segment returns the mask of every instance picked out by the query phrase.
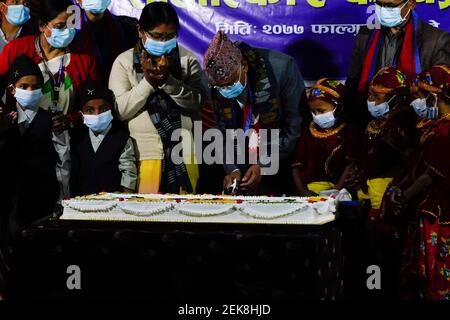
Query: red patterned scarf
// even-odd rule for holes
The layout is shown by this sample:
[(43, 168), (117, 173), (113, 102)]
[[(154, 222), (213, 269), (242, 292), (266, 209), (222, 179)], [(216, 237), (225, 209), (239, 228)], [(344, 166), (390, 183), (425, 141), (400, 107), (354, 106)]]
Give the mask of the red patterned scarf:
[[(399, 55), (394, 63), (394, 67), (396, 67), (408, 76), (417, 74), (421, 72), (420, 60), (415, 38), (418, 21), (417, 15), (413, 11), (411, 19), (406, 23), (404, 41)], [(383, 37), (380, 29), (373, 30), (369, 40), (367, 53), (363, 65), (360, 81), (358, 87), (358, 92), (365, 94), (368, 87), (368, 85), (378, 70), (376, 70), (379, 50), (382, 46)]]

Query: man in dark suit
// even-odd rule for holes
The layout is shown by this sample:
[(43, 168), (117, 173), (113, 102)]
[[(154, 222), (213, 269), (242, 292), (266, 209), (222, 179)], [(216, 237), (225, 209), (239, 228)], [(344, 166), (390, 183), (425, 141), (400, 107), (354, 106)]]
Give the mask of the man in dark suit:
[[(204, 56), (204, 66), (208, 81), (211, 87), (212, 107), (217, 128), (224, 132), (240, 129), (244, 132), (251, 133), (245, 146), (235, 146), (235, 152), (243, 156), (246, 160), (242, 163), (234, 158), (223, 165), (226, 172), (223, 184), (225, 190), (232, 186), (234, 181), (238, 184), (241, 192), (268, 194), (281, 194), (289, 192), (287, 183), (290, 173), (286, 170), (301, 131), (302, 119), (299, 108), (305, 89), (303, 78), (293, 58), (287, 55), (271, 50), (260, 48), (253, 48), (242, 42), (233, 43), (223, 32), (217, 32)], [(258, 158), (256, 154), (264, 144), (269, 145), (274, 149), (278, 146), (280, 165), (275, 169), (276, 161), (273, 156), (275, 152), (270, 151), (270, 163), (267, 158), (261, 161), (264, 155)], [(274, 129), (279, 130), (278, 141), (270, 142), (264, 141), (259, 135), (259, 129), (270, 130)], [(261, 169), (268, 168), (269, 164), (277, 173), (272, 175), (266, 174), (261, 183)], [(254, 156), (254, 162), (249, 159)]]
[(353, 115), (359, 124), (367, 112), (364, 104), (368, 84), (377, 71), (384, 67), (391, 66), (399, 67), (406, 75), (415, 74), (434, 65), (441, 64), (450, 65), (450, 33), (436, 28), (419, 19), (415, 12), (416, 0), (376, 0), (376, 14), (381, 24), (381, 29), (369, 29), (369, 27), (362, 27), (355, 41), (346, 85), (351, 99), (350, 104), (354, 109)]

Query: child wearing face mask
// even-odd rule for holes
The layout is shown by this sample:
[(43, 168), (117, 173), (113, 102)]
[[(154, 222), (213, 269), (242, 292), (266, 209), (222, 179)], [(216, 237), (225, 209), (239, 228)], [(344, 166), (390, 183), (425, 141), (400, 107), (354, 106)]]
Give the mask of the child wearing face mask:
[[(443, 65), (438, 65), (425, 70), (414, 78), (411, 85), (412, 100), (410, 105), (415, 112), (417, 117), (416, 132), (416, 145), (413, 153), (410, 159), (407, 175), (393, 182), (397, 191), (411, 184), (417, 179), (418, 175), (422, 174), (425, 168), (422, 160), (423, 147), (433, 133), (434, 125), (440, 117), (438, 105), (439, 98), (438, 94), (443, 92), (436, 92), (443, 88), (434, 89), (433, 85), (437, 83), (445, 83), (449, 66)], [(391, 188), (390, 196), (394, 196)]]
[(433, 81), (431, 74), (436, 73), (438, 74), (444, 72), (444, 74), (449, 67), (445, 65), (437, 65), (423, 72), (415, 78), (412, 88), (414, 99), (411, 103), (412, 107), (417, 114), (418, 118), (417, 127), (420, 135), (421, 135), (427, 132), (438, 118), (439, 114), (439, 110), (437, 106), (438, 98), (437, 93), (430, 89), (430, 87), (426, 84)]
[(369, 90), (367, 102), (367, 109), (373, 119), (367, 124), (359, 165), (361, 180), (361, 188), (358, 192), (358, 197), (361, 203), (363, 233), (359, 240), (363, 249), (361, 252), (364, 265), (379, 265), (383, 272), (382, 284), (383, 294), (387, 297), (396, 297), (398, 290), (397, 284), (399, 259), (401, 250), (401, 243), (398, 239), (401, 235), (396, 222), (383, 219), (386, 212), (384, 205), (387, 192), (393, 181), (403, 176), (406, 170), (408, 161), (415, 144), (416, 116), (410, 105), (411, 100), (409, 80), (398, 68), (388, 67), (378, 71), (369, 85)]
[(323, 191), (333, 189), (340, 189), (347, 187), (346, 179), (356, 155), (358, 147), (356, 131), (345, 121), (344, 116), (343, 95), (346, 87), (338, 81), (324, 78), (318, 81), (311, 90), (308, 101), (313, 119), (308, 128), (304, 130), (299, 140), (292, 163), (292, 173), (298, 194), (302, 196), (311, 196), (316, 195)]
[(413, 91), (416, 98), (411, 105), (419, 116), (429, 121), (428, 125), (422, 128), (420, 132), (420, 142), (414, 155), (407, 179), (401, 183), (391, 188), (390, 200), (393, 207), (397, 208), (392, 214), (407, 221), (402, 278), (402, 287), (408, 289), (404, 294), (410, 298), (424, 297), (428, 299), (448, 299), (450, 295), (450, 178), (450, 169), (448, 153), (450, 142), (450, 66), (440, 65), (429, 68), (419, 74), (414, 82)]
[(78, 104), (82, 109), (84, 125), (81, 130), (75, 130), (71, 141), (72, 156), (71, 192), (73, 196), (91, 194), (102, 192), (134, 192), (136, 188), (137, 173), (134, 147), (128, 131), (122, 123), (114, 119), (112, 112), (114, 101), (113, 93), (105, 87), (92, 81), (87, 81), (80, 90), (78, 97)]
[(10, 230), (14, 231), (44, 216), (52, 214), (59, 191), (55, 169), (57, 156), (52, 141), (52, 122), (50, 114), (39, 107), (39, 102), (42, 97), (43, 76), (37, 64), (26, 55), (19, 55), (12, 63), (9, 78), (8, 94), (12, 95), (16, 101), (16, 107), (17, 117), (4, 136), (5, 143), (2, 152), (2, 170), (0, 174), (3, 184), (7, 184), (6, 190), (1, 190), (2, 195), (7, 194), (11, 202), (11, 214), (8, 219)]
[(364, 184), (358, 194), (360, 200), (370, 200), (369, 221), (378, 221), (382, 199), (387, 189), (394, 177), (401, 176), (405, 168), (407, 159), (413, 145), (413, 138), (415, 134), (416, 115), (409, 106), (410, 101), (409, 88), (406, 76), (396, 68), (388, 67), (380, 70), (370, 84), (367, 105), (372, 119), (367, 125), (361, 165)]
[[(25, 54), (38, 64), (44, 77), (43, 92), (44, 97), (40, 100), (39, 107), (51, 111), (53, 118), (53, 134), (54, 146), (57, 151), (59, 158), (57, 162), (57, 175), (60, 185), (61, 194), (57, 202), (61, 203), (62, 199), (70, 196), (69, 186), (70, 182), (70, 142), (69, 129), (80, 119), (76, 117), (79, 111), (75, 107), (75, 96), (81, 85), (88, 79), (98, 80), (100, 78), (95, 58), (85, 52), (84, 46), (79, 46), (74, 43), (76, 31), (71, 20), (71, 9), (74, 3), (69, 0), (42, 0), (38, 2), (40, 6), (39, 23), (39, 34), (15, 39), (6, 45), (0, 55), (0, 97), (3, 93), (5, 75), (9, 74), (12, 61), (19, 55)], [(7, 95), (6, 105), (12, 106)]]

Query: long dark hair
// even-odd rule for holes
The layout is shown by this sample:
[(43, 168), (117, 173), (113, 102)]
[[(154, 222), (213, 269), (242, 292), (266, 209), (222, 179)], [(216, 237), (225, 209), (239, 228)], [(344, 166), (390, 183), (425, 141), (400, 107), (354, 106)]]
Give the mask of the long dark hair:
[(73, 5), (72, 1), (68, 0), (41, 0), (40, 3), (40, 22), (45, 24), (56, 18), (57, 16), (63, 12), (66, 12), (68, 7)]
[(149, 31), (160, 25), (165, 24), (175, 25), (178, 31), (180, 25), (178, 16), (174, 8), (169, 4), (165, 2), (154, 2), (145, 6), (143, 10), (139, 20), (139, 24), (142, 30)]

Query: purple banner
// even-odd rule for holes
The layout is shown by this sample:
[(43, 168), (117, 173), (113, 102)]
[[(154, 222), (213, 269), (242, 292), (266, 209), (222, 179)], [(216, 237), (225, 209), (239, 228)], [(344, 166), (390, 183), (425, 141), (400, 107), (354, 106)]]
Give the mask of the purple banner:
[[(314, 80), (324, 76), (345, 79), (355, 36), (362, 25), (376, 26), (374, 6), (371, 0), (208, 0), (170, 0), (169, 2), (175, 7), (179, 15), (182, 26), (179, 39), (180, 43), (192, 51), (201, 59), (211, 39), (217, 30), (222, 30), (228, 34), (231, 39), (244, 41), (253, 46), (269, 48), (284, 52), (295, 57), (306, 80)], [(448, 19), (448, 11), (450, 0), (417, 0), (417, 12), (420, 18), (435, 26), (450, 31), (450, 19)], [(117, 15), (126, 15), (138, 17), (145, 4), (153, 1), (137, 0), (112, 0), (110, 10)]]

